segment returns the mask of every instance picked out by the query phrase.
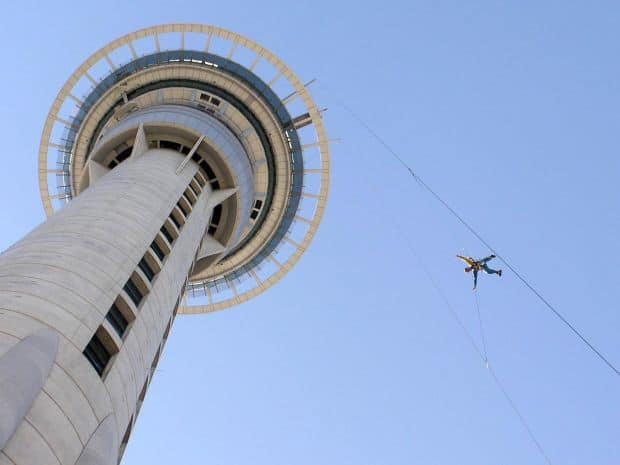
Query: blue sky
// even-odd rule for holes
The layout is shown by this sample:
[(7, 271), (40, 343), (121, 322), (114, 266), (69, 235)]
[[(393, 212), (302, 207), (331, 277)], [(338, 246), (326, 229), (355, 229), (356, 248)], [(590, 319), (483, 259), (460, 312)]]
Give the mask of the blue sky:
[[(278, 55), (305, 81), (318, 78), (311, 90), (318, 104), (329, 108), (324, 117), (329, 136), (343, 140), (332, 146), (332, 181), (328, 208), (317, 237), (296, 268), (277, 285), (249, 303), (217, 314), (178, 318), (125, 454), (123, 465), (171, 463), (195, 464), (344, 465), (513, 465), (545, 463), (415, 258), (420, 256), (470, 332), (481, 343), (471, 283), (454, 254), (484, 255), (488, 251), (438, 205), (340, 105), (344, 102), (371, 126), (611, 360), (620, 365), (620, 327), (618, 271), (620, 226), (618, 174), (620, 8), (616, 2), (389, 1), (364, 6), (358, 2), (196, 2), (146, 2), (10, 2), (0, 19), (3, 61), (0, 113), (5, 169), (1, 171), (5, 228), (0, 229), (0, 247), (5, 248), (45, 219), (37, 189), (37, 155), (40, 133), (50, 104), (67, 77), (95, 50), (131, 30), (167, 22), (197, 22), (221, 26), (252, 38)], [(503, 277), (481, 276), (478, 294), (490, 360), (553, 464), (615, 464), (620, 462), (619, 378), (597, 359), (507, 270)]]

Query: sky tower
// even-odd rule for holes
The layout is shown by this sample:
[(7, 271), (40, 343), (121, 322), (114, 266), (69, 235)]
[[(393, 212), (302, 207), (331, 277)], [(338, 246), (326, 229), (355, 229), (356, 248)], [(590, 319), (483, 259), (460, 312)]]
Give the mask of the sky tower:
[(121, 459), (176, 314), (218, 311), (249, 299), (278, 281), (295, 264), (315, 234), (326, 204), (329, 173), (328, 147), (320, 115), (305, 86), (278, 58), (251, 40), (216, 27), (192, 24), (174, 24), (147, 28), (119, 38), (93, 54), (70, 77), (54, 101), (44, 127), (39, 154), (39, 179), (42, 200), (48, 219), (0, 256), (0, 465), (115, 465)]

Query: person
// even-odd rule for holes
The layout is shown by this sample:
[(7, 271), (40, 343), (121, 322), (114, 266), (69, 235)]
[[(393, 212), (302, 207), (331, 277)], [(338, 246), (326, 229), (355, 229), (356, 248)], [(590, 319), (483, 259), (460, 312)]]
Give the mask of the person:
[(465, 257), (457, 254), (457, 257), (468, 265), (464, 270), (466, 273), (473, 272), (474, 281), (474, 285), (473, 290), (476, 290), (477, 282), (478, 272), (482, 270), (487, 274), (496, 274), (501, 277), (502, 273), (502, 270), (495, 270), (488, 267), (487, 263), (491, 260), (497, 256), (493, 255), (477, 260), (476, 260), (471, 257)]

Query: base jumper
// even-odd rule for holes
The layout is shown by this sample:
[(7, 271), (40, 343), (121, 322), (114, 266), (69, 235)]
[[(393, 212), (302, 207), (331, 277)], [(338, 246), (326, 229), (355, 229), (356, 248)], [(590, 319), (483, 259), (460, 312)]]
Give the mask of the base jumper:
[(501, 277), (502, 273), (502, 270), (495, 270), (488, 267), (486, 263), (496, 257), (495, 255), (491, 255), (482, 259), (476, 260), (471, 257), (465, 257), (457, 254), (457, 258), (458, 258), (467, 264), (467, 267), (463, 270), (468, 273), (473, 271), (474, 282), (473, 290), (477, 289), (476, 288), (477, 282), (478, 272), (482, 270), (487, 274), (496, 274)]

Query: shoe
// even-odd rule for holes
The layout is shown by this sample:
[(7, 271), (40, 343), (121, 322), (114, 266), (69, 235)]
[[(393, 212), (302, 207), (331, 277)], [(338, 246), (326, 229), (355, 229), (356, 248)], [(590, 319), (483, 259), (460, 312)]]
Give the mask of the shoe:
[(493, 254), (489, 256), (492, 258), (496, 258), (496, 255)]
[(498, 273), (498, 274), (501, 278), (502, 274), (502, 270), (499, 270)]

